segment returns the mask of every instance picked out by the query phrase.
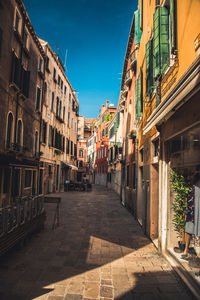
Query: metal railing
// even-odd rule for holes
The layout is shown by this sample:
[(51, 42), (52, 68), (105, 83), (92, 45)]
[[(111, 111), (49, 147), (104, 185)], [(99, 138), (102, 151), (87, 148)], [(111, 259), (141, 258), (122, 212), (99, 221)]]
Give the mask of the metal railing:
[(33, 219), (37, 216), (43, 213), (44, 209), (44, 197), (42, 196), (36, 196), (34, 197), (30, 196), (27, 196), (23, 197), (19, 197), (15, 198), (12, 205), (6, 207), (0, 208), (0, 236), (5, 234), (11, 231), (17, 227), (32, 220)]

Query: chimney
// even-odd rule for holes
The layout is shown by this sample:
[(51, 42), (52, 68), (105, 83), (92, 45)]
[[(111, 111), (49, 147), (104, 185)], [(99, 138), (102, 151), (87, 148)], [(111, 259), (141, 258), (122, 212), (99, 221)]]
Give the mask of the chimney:
[(106, 100), (106, 108), (108, 108), (109, 100)]
[(104, 104), (102, 104), (101, 107), (101, 113), (103, 113), (104, 109)]

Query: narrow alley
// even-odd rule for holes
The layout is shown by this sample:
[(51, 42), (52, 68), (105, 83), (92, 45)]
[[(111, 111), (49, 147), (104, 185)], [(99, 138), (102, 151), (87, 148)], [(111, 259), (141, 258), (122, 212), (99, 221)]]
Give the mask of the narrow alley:
[(86, 299), (182, 299), (194, 299), (182, 282), (165, 260), (160, 256), (152, 243), (143, 233), (139, 225), (128, 211), (121, 204), (118, 195), (104, 187), (94, 186), (92, 192), (75, 192), (61, 193), (60, 226), (52, 231), (52, 225), (55, 209), (55, 204), (46, 203), (47, 218), (44, 230), (35, 235), (20, 249), (14, 250), (1, 260), (0, 265), (1, 278), (0, 283), (0, 300), (19, 299), (77, 300)]

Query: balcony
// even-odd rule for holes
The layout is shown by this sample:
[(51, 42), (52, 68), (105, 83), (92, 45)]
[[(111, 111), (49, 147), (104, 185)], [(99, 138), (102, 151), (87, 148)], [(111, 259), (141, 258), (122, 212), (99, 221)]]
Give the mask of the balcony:
[(132, 71), (128, 70), (125, 77), (125, 83), (128, 87), (129, 85), (130, 84), (132, 80), (131, 76), (131, 72)]
[(123, 106), (125, 105), (126, 99), (122, 96), (120, 101), (120, 105)]
[(119, 106), (119, 111), (123, 113), (124, 111), (124, 106), (122, 105)]
[(127, 87), (123, 87), (122, 92), (123, 97), (127, 97), (126, 96), (128, 92), (128, 88)]
[(135, 69), (137, 60), (136, 59), (136, 50), (135, 50), (131, 53), (130, 58), (130, 67), (133, 69)]

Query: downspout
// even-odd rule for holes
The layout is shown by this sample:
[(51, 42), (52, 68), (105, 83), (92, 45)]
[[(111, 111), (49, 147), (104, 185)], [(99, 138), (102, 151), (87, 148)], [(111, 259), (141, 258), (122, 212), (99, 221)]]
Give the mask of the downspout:
[[(44, 92), (44, 87), (45, 89), (44, 83), (45, 79), (46, 63), (46, 56), (47, 48), (45, 48), (45, 52), (44, 65), (44, 74), (43, 72), (44, 76), (42, 82), (42, 91), (41, 108), (40, 120), (39, 137), (39, 149), (38, 158), (39, 156), (38, 163), (38, 183), (37, 181), (38, 185), (38, 196), (39, 194), (40, 175), (40, 157), (41, 141), (42, 125), (42, 116), (43, 108)], [(44, 177), (44, 174), (43, 175)], [(44, 191), (43, 192), (44, 194)]]

